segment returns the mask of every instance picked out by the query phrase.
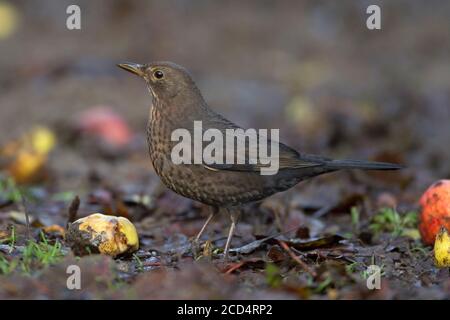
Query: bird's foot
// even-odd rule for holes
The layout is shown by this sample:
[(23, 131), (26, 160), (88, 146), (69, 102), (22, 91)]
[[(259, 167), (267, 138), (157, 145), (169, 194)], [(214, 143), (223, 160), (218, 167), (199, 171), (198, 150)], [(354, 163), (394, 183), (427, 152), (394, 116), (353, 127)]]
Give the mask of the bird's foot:
[(224, 263), (233, 263), (239, 260), (240, 259), (236, 256), (232, 255), (225, 255), (225, 253), (222, 257)]
[(191, 240), (191, 251), (194, 258), (196, 260), (201, 256), (202, 250), (200, 240), (196, 238), (195, 238)]
[(213, 246), (211, 241), (207, 240), (204, 244), (200, 244), (198, 240), (192, 240), (191, 243), (191, 251), (195, 260), (198, 260), (204, 258), (211, 260), (217, 253)]

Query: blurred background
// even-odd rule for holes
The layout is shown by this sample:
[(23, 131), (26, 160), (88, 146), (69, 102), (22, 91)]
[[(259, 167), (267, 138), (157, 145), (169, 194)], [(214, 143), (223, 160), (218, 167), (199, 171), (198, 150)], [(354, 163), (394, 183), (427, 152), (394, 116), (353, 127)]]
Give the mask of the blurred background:
[[(117, 68), (116, 63), (124, 61), (147, 62), (157, 60), (169, 60), (184, 66), (190, 71), (210, 105), (228, 118), (245, 127), (280, 128), (283, 141), (302, 151), (338, 157), (356, 157), (405, 163), (410, 168), (400, 177), (395, 176), (394, 189), (408, 189), (415, 194), (436, 179), (450, 177), (450, 1), (231, 1), (223, 2), (178, 0), (174, 1), (75, 1), (81, 8), (81, 30), (68, 30), (66, 8), (74, 1), (53, 1), (1, 0), (0, 5), (0, 143), (4, 145), (38, 125), (48, 127), (58, 137), (58, 145), (51, 158), (52, 185), (79, 191), (94, 172), (108, 176), (112, 184), (132, 176), (153, 178), (147, 156), (144, 135), (150, 97), (143, 82)], [(97, 115), (117, 117), (130, 127), (118, 138), (132, 150), (132, 160), (117, 162), (117, 151), (106, 150), (107, 157), (97, 163), (92, 157), (102, 146), (81, 147), (91, 139), (79, 139), (79, 134)], [(382, 12), (382, 30), (366, 29), (366, 9), (371, 3), (380, 5)]]

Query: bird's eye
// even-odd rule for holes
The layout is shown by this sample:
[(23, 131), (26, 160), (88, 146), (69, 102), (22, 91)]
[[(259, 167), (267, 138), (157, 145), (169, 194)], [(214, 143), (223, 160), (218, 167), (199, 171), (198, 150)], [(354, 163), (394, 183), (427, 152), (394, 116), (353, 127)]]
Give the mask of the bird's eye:
[(157, 79), (162, 79), (164, 76), (163, 72), (160, 70), (158, 70), (154, 72), (154, 77)]

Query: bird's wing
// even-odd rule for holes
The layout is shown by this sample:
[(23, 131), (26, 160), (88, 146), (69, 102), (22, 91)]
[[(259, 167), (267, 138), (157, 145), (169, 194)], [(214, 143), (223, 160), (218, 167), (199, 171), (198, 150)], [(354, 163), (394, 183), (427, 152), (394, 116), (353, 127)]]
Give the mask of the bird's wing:
[[(203, 166), (211, 170), (224, 170), (233, 171), (256, 172), (260, 172), (261, 168), (266, 168), (270, 166), (271, 157), (257, 157), (255, 163), (250, 163), (248, 159), (252, 158), (248, 156), (250, 150), (246, 145), (246, 155), (238, 154), (235, 159), (241, 159), (244, 163), (240, 163), (236, 160), (234, 164), (223, 163), (223, 164), (214, 163), (210, 164), (203, 163)], [(281, 143), (277, 143), (279, 150), (279, 165), (278, 163), (279, 170), (307, 168), (313, 167), (322, 166), (323, 162), (304, 159), (294, 150)], [(271, 141), (268, 141), (268, 145), (270, 145)], [(225, 150), (225, 152), (235, 152)]]
[[(245, 146), (240, 152), (236, 152), (237, 140), (245, 141), (248, 136), (243, 129), (219, 115), (215, 115), (215, 117), (209, 117), (208, 126), (203, 129), (210, 128), (219, 128), (226, 140), (225, 129), (235, 129), (233, 134), (237, 137), (235, 141), (235, 148), (232, 149), (226, 148), (226, 142), (223, 143), (223, 148), (224, 160), (228, 159), (235, 159), (234, 164), (229, 164), (224, 161), (222, 164), (216, 163), (203, 163), (203, 166), (211, 170), (226, 170), (233, 171), (260, 172), (261, 168), (269, 167), (271, 159), (274, 155), (271, 149), (272, 145), (278, 148), (279, 170), (306, 168), (320, 166), (324, 164), (323, 159), (305, 157), (293, 149), (279, 142), (270, 140), (268, 137), (263, 137), (257, 131), (258, 141), (262, 138), (266, 146), (266, 150), (269, 150), (264, 157), (258, 154), (258, 144), (254, 144), (245, 143)], [(242, 151), (245, 148), (245, 152)]]

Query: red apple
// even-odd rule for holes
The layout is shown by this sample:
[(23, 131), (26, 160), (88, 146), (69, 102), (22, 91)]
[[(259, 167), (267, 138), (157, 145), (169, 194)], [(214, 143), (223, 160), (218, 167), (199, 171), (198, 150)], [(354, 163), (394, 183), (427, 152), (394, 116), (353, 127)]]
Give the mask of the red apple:
[(429, 187), (427, 191), (422, 196), (420, 199), (421, 210), (419, 228), (422, 239), (424, 243), (430, 245), (434, 244), (436, 236), (442, 226), (450, 231), (450, 180), (440, 180)]

